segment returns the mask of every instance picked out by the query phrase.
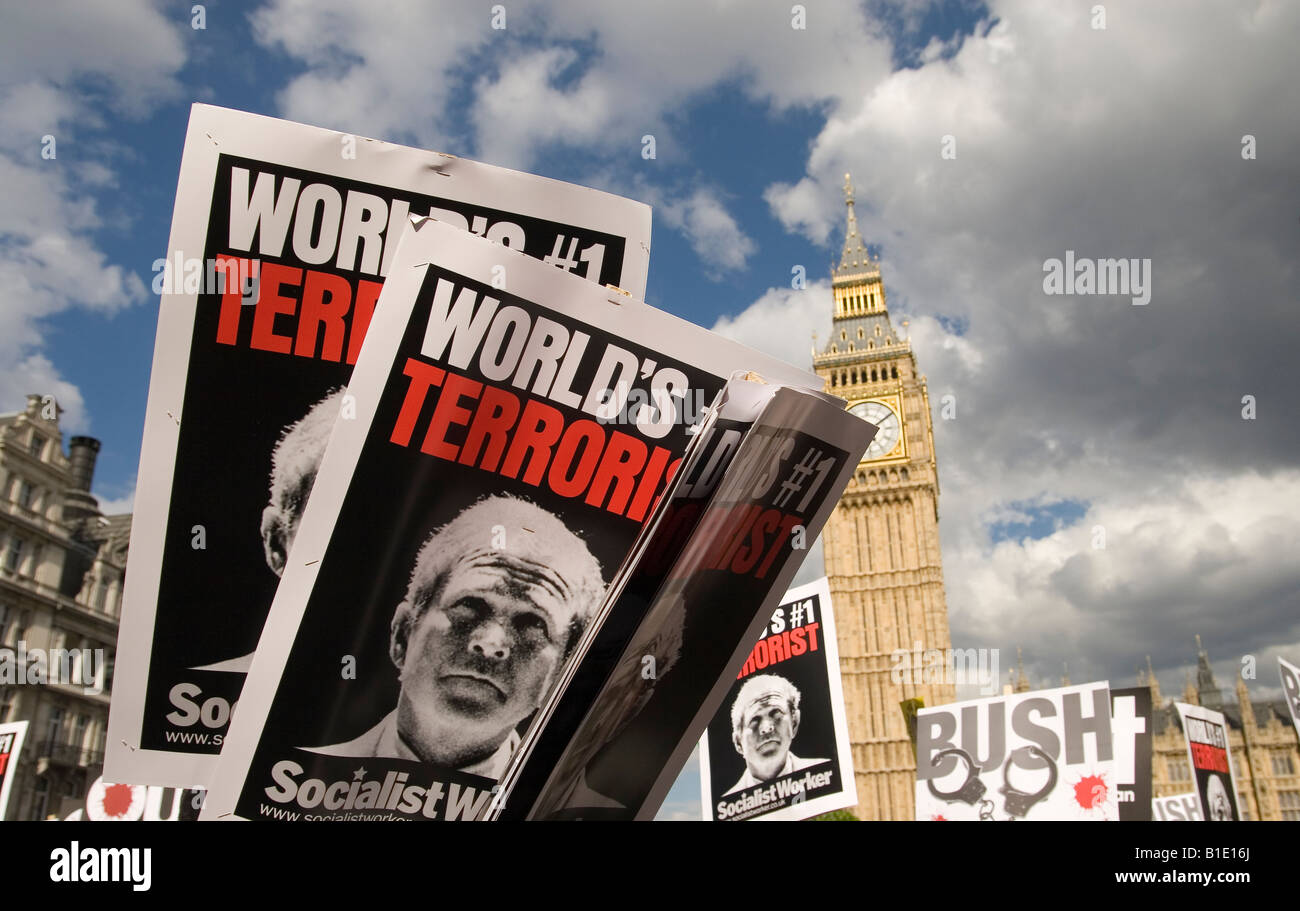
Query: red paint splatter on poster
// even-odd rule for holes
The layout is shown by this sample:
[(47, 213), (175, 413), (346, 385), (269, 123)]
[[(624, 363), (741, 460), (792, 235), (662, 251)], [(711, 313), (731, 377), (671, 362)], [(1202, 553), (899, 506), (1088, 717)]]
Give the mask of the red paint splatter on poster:
[(103, 811), (107, 817), (124, 817), (132, 805), (132, 786), (124, 784), (109, 784), (105, 787), (102, 805)]
[(1108, 795), (1108, 787), (1100, 776), (1084, 776), (1079, 782), (1074, 785), (1074, 794), (1076, 802), (1084, 809), (1099, 809), (1106, 802)]

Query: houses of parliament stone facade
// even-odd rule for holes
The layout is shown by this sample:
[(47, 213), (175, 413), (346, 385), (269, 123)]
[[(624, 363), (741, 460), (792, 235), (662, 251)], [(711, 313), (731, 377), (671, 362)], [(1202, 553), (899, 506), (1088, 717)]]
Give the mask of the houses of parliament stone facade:
[[(1230, 759), (1238, 793), (1238, 804), (1243, 820), (1300, 821), (1300, 743), (1284, 700), (1252, 701), (1245, 680), (1238, 674), (1235, 685), (1236, 704), (1224, 702), (1223, 693), (1210, 668), (1208, 656), (1198, 637), (1195, 683), (1190, 674), (1180, 701), (1223, 712), (1227, 724)], [(1176, 710), (1164, 700), (1154, 674), (1148, 669), (1138, 682), (1151, 688), (1153, 709), (1153, 796), (1160, 797), (1196, 790), (1188, 764), (1187, 747)]]
[(858, 230), (851, 182), (846, 174), (847, 226), (840, 261), (832, 275), (834, 310), (831, 338), (814, 355), (814, 370), (826, 380), (828, 391), (847, 399), (849, 410), (881, 427), (823, 532), (826, 568), (836, 614), (841, 667), (859, 804), (852, 811), (860, 820), (912, 819), (914, 815), (915, 758), (899, 702), (919, 696), (927, 707), (954, 701), (953, 683), (895, 682), (893, 652), (897, 649), (951, 648), (938, 533), (938, 483), (928, 391), (909, 341), (891, 324), (879, 261), (871, 256)]
[[(1189, 670), (1179, 701), (1221, 712), (1227, 725), (1230, 763), (1237, 788), (1237, 802), (1243, 820), (1300, 821), (1300, 741), (1284, 700), (1252, 700), (1245, 679), (1238, 675), (1234, 688), (1235, 702), (1225, 702), (1224, 694), (1211, 669), (1208, 654), (1197, 635), (1196, 675)], [(1152, 741), (1152, 795), (1157, 798), (1194, 793), (1196, 788), (1188, 760), (1188, 749), (1174, 698), (1163, 694), (1148, 657), (1147, 669), (1138, 673), (1136, 685), (1150, 689), (1153, 710)], [(1012, 675), (1010, 687), (1014, 692), (1026, 692), (1033, 688), (1019, 661), (1019, 669)], [(1057, 684), (1046, 683), (1037, 688), (1048, 688)], [(1060, 685), (1069, 685), (1068, 677)]]

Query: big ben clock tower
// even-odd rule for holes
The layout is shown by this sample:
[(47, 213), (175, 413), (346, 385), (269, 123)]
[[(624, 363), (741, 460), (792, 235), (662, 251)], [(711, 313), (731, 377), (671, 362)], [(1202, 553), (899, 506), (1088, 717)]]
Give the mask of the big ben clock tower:
[(850, 411), (881, 427), (823, 531), (825, 560), (836, 616), (841, 667), (859, 803), (854, 812), (861, 820), (914, 819), (915, 760), (899, 702), (919, 696), (928, 707), (954, 700), (954, 686), (948, 682), (921, 682), (922, 673), (893, 674), (895, 649), (947, 649), (951, 647), (938, 532), (938, 484), (928, 392), (908, 339), (901, 338), (890, 322), (878, 260), (871, 257), (857, 229), (852, 186), (846, 174), (847, 227), (840, 265), (833, 270), (834, 323), (830, 340), (814, 356), (814, 368), (827, 382), (828, 390), (848, 400)]

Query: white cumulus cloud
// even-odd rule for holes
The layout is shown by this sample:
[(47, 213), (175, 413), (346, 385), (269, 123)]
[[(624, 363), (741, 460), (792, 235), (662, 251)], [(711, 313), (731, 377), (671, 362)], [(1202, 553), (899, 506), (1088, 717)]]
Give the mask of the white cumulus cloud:
[(109, 314), (147, 299), (140, 277), (109, 261), (92, 234), (104, 224), (91, 192), (114, 182), (111, 167), (102, 161), (65, 153), (75, 143), (92, 141), (103, 122), (101, 104), (132, 117), (146, 113), (151, 105), (178, 92), (175, 74), (184, 61), (184, 48), (178, 33), (181, 21), (169, 21), (153, 3), (133, 0), (110, 5), (61, 2), (18, 4), (6, 11), (5, 29), (0, 30), (0, 185), (5, 187), (5, 204), (0, 210), (0, 411), (21, 408), (27, 393), (54, 394), (64, 409), (63, 425), (71, 431), (88, 427), (81, 391), (65, 379), (45, 353), (45, 318), (74, 307)]

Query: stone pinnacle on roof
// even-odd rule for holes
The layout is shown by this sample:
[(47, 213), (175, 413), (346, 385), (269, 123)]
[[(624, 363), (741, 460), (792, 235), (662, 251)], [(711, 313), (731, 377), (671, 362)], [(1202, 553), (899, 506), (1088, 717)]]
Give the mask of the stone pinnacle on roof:
[(837, 276), (879, 270), (879, 262), (870, 255), (859, 230), (856, 217), (854, 193), (850, 174), (846, 173), (844, 189), (847, 209), (847, 217), (845, 237), (840, 263), (835, 272)]
[(1215, 679), (1212, 671), (1206, 650), (1203, 648), (1199, 634), (1195, 635), (1197, 650), (1197, 670), (1196, 674), (1198, 699), (1198, 704), (1216, 711), (1221, 711), (1223, 706), (1222, 692)]

